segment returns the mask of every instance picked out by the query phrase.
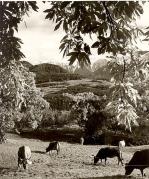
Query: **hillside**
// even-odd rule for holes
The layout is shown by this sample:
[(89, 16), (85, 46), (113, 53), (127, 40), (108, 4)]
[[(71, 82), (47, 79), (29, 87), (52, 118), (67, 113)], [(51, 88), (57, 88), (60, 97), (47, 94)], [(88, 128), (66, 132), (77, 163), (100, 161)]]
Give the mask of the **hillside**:
[[(42, 63), (44, 64), (33, 65), (29, 67), (29, 69), (30, 71), (35, 73), (36, 75), (35, 79), (37, 84), (39, 83), (43, 83), (51, 81), (59, 81), (72, 80), (81, 79), (81, 76), (77, 74), (74, 74), (70, 73), (65, 69), (57, 65), (46, 63)], [(25, 63), (24, 63), (25, 65), (27, 64)]]
[(29, 69), (33, 67), (33, 65), (27, 61), (21, 61), (21, 62), (25, 67), (29, 68)]
[(44, 72), (42, 71), (47, 72), (50, 74), (57, 73), (68, 73), (67, 70), (66, 70), (61, 67), (57, 65), (47, 63), (43, 63), (41, 64), (35, 65), (30, 68), (30, 71), (37, 73)]

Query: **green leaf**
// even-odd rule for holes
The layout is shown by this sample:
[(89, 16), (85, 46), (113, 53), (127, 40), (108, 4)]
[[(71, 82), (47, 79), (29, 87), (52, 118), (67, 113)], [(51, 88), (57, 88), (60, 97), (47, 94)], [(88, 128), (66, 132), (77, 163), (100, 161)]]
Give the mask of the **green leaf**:
[(61, 42), (66, 40), (64, 39), (67, 39), (68, 35), (66, 35), (62, 38)]
[(68, 26), (66, 20), (64, 20), (63, 23), (63, 28), (67, 33), (68, 29)]
[(77, 56), (73, 55), (72, 55), (68, 61), (69, 61), (69, 65), (72, 65), (75, 61), (77, 58)]
[(78, 52), (70, 52), (70, 53), (66, 55), (68, 56), (77, 56), (78, 54)]
[(52, 9), (46, 16), (45, 19), (52, 19), (54, 17), (55, 13)]
[(84, 46), (84, 50), (87, 54), (91, 54), (89, 44), (88, 46), (85, 42)]
[(65, 46), (65, 43), (62, 43), (59, 48), (59, 49), (63, 50)]
[(71, 3), (71, 1), (64, 1), (66, 2), (62, 2), (61, 5), (61, 9), (65, 8), (65, 7)]
[(35, 1), (28, 1), (28, 3), (32, 8), (34, 11), (38, 11), (38, 9), (39, 9), (37, 5), (36, 6), (37, 2)]
[(55, 30), (59, 29), (60, 26), (62, 22), (61, 20), (55, 27), (54, 31), (57, 31)]
[(98, 48), (100, 44), (100, 43), (101, 42), (97, 41), (90, 47), (94, 48)]
[(48, 9), (47, 9), (42, 12), (48, 13), (54, 10)]

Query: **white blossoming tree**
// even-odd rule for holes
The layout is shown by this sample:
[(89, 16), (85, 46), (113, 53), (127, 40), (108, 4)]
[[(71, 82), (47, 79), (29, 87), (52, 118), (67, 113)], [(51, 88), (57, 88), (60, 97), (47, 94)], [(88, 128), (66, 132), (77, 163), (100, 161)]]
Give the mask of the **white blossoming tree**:
[(20, 126), (24, 123), (25, 125), (29, 125), (33, 128), (36, 128), (40, 122), (45, 109), (49, 108), (49, 104), (44, 100), (41, 92), (36, 88), (33, 73), (31, 73), (24, 67), (20, 61), (24, 54), (20, 50), (22, 41), (19, 38), (15, 37), (15, 31), (18, 31), (18, 25), (22, 20), (24, 15), (27, 14), (30, 9), (37, 11), (38, 7), (36, 6), (36, 2), (30, 1), (20, 1), (16, 2), (12, 1), (13, 2), (7, 1), (1, 1), (0, 4), (0, 132), (1, 142), (4, 138), (5, 130), (8, 129)]
[(109, 113), (115, 114), (118, 124), (122, 124), (123, 125), (131, 131), (132, 127), (132, 125), (138, 125), (139, 112), (142, 110), (143, 111), (146, 106), (146, 111), (148, 107), (147, 103), (148, 95), (147, 93), (149, 76), (148, 77), (149, 71), (147, 66), (148, 62), (148, 61), (138, 56), (138, 54), (132, 54), (131, 52), (130, 56), (124, 56), (113, 58), (113, 60), (110, 60), (108, 64), (108, 68), (109, 68), (112, 75), (112, 79), (113, 85), (110, 90), (109, 95), (110, 93), (110, 101), (107, 105), (105, 109), (105, 110), (111, 112)]

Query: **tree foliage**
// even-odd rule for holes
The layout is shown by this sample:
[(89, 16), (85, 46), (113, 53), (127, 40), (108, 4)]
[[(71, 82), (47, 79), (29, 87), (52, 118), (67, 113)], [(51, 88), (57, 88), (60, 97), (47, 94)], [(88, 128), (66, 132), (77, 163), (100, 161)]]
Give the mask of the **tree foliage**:
[(25, 55), (20, 51), (22, 42), (19, 38), (15, 37), (15, 31), (18, 31), (18, 25), (22, 20), (24, 15), (27, 14), (30, 9), (37, 11), (38, 7), (37, 8), (36, 2), (30, 1), (21, 1), (15, 2), (5, 1), (1, 1), (0, 4), (0, 64), (0, 130), (13, 127), (17, 125), (16, 127), (24, 122), (26, 124), (30, 124), (30, 127), (35, 128), (37, 127), (42, 118), (44, 110), (50, 106), (43, 98), (43, 94), (36, 88), (34, 78), (34, 74), (29, 72), (22, 64), (19, 60)]
[[(61, 41), (60, 50), (63, 51), (63, 56), (67, 55), (69, 58), (70, 64), (73, 64), (77, 59), (80, 65), (89, 64), (90, 62), (91, 48), (96, 48), (98, 54), (102, 54), (106, 52), (111, 52), (115, 55), (117, 53), (125, 53), (125, 47), (132, 42), (136, 38), (138, 34), (142, 33), (142, 31), (136, 27), (134, 27), (132, 22), (136, 21), (136, 17), (142, 15), (143, 11), (142, 5), (138, 2), (130, 1), (95, 1), (91, 2), (87, 1), (80, 1), (78, 2), (74, 1), (60, 2), (54, 1), (56, 2), (50, 2), (50, 8), (45, 10), (46, 15), (46, 19), (52, 20), (56, 23), (54, 31), (62, 27), (66, 34)], [(91, 46), (86, 42), (84, 38), (87, 33), (92, 39), (92, 34), (97, 38)]]
[(78, 93), (75, 95), (70, 94), (68, 93), (64, 93), (63, 95), (68, 97), (72, 99), (74, 101), (74, 105), (72, 106), (71, 113), (72, 113), (74, 117), (75, 115), (75, 120), (77, 121), (79, 125), (84, 127), (87, 120), (88, 120), (88, 116), (92, 114), (96, 111), (96, 105), (92, 104), (95, 102), (97, 102), (101, 99), (99, 97), (95, 95), (91, 92), (85, 92), (83, 93)]
[(34, 74), (30, 72), (18, 61), (11, 61), (8, 65), (2, 68), (0, 68), (0, 77), (1, 75), (0, 82), (0, 89), (1, 93), (0, 98), (0, 108), (1, 124), (0, 128), (7, 128), (14, 127), (16, 121), (17, 124), (20, 120), (23, 124), (22, 118), (23, 119), (25, 123), (30, 123), (30, 128), (36, 120), (37, 124), (36, 128), (41, 120), (45, 109), (49, 108), (49, 104), (43, 99), (43, 94), (36, 87), (34, 79)]
[(14, 36), (15, 31), (18, 31), (18, 24), (21, 22), (24, 15), (27, 14), (30, 9), (37, 11), (38, 7), (36, 6), (36, 2), (30, 1), (23, 1), (13, 2), (5, 1), (1, 1), (0, 4), (0, 65), (5, 66), (3, 65), (7, 65), (11, 60), (20, 60), (24, 55), (20, 50), (22, 42), (19, 38)]
[[(137, 125), (139, 124), (139, 120), (141, 113), (145, 113), (148, 109), (148, 107), (149, 107), (147, 103), (148, 99), (148, 83), (149, 77), (148, 72), (149, 74), (148, 65), (148, 60), (143, 57), (142, 58), (138, 56), (138, 54), (134, 52), (135, 53), (130, 53), (128, 56), (114, 57), (112, 61), (111, 59), (108, 64), (108, 67), (112, 75), (113, 81), (113, 86), (109, 89), (110, 100), (105, 109), (114, 114), (115, 114), (117, 120), (119, 124), (123, 124), (124, 125), (130, 130), (131, 130), (132, 124)], [(144, 117), (146, 118), (145, 114)]]

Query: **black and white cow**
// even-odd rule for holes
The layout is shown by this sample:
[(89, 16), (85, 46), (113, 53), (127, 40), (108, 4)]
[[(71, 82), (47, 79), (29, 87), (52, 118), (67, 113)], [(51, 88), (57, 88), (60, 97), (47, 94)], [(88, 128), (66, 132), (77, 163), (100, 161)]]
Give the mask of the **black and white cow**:
[(126, 144), (124, 140), (120, 140), (122, 141), (119, 141), (118, 145), (119, 151), (120, 149), (121, 159), (122, 157), (122, 152), (124, 149)]
[(50, 142), (48, 147), (46, 149), (46, 154), (48, 151), (50, 155), (52, 150), (56, 150), (57, 151), (57, 155), (60, 151), (60, 145), (58, 141), (53, 141), (55, 142)]
[(27, 169), (27, 165), (30, 164), (32, 164), (31, 157), (31, 148), (30, 150), (29, 146), (21, 146), (18, 151), (18, 168), (22, 167), (20, 166), (23, 165), (23, 168), (26, 169)]

